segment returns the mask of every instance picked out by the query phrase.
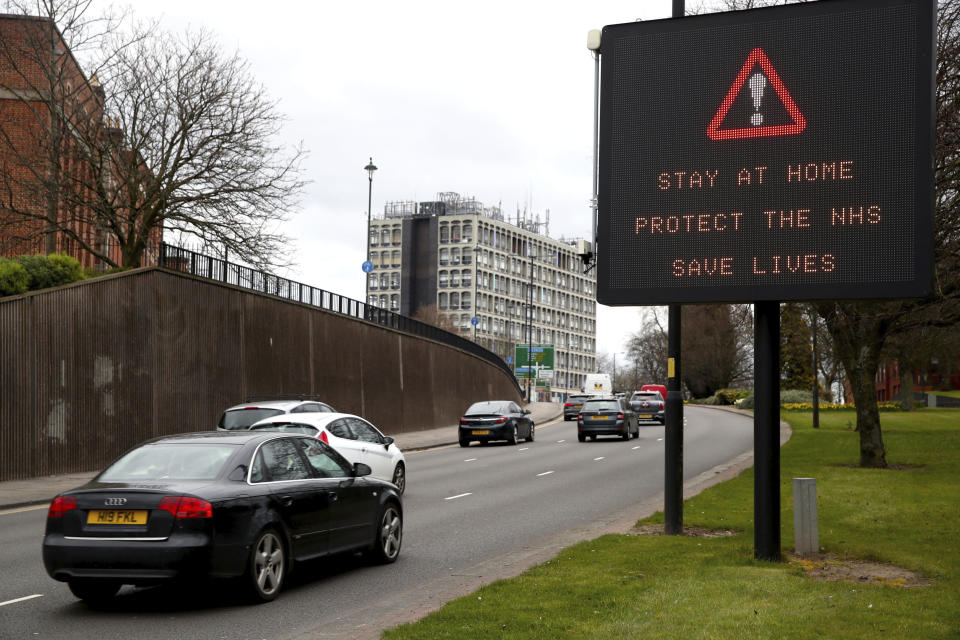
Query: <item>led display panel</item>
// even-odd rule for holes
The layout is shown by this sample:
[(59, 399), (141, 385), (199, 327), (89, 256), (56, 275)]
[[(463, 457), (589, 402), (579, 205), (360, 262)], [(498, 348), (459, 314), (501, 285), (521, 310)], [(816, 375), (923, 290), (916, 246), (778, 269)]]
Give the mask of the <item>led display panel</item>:
[(706, 302), (916, 297), (930, 292), (933, 189), (933, 94), (935, 6), (934, 0), (826, 0), (786, 6), (607, 26), (602, 31), (598, 216), (598, 301), (612, 306)]

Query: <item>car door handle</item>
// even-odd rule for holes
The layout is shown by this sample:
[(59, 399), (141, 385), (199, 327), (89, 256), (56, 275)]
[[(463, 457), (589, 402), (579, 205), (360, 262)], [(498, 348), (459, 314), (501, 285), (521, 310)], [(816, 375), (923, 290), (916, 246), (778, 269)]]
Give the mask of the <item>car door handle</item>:
[(291, 506), (293, 502), (293, 499), (291, 495), (280, 496), (280, 501), (282, 506), (287, 507)]

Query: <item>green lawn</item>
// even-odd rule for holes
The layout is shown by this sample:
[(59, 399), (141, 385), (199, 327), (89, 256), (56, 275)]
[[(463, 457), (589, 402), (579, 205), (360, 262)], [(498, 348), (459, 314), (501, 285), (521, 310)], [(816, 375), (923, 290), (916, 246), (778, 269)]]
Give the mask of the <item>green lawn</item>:
[[(960, 409), (924, 409), (912, 412), (882, 412), (881, 418), (889, 463), (899, 469), (867, 470), (853, 466), (858, 459), (858, 436), (847, 424), (856, 424), (853, 411), (821, 412), (821, 429), (813, 430), (809, 412), (783, 412), (795, 432), (781, 453), (782, 548), (787, 553), (793, 549), (792, 477), (817, 478), (820, 544), (825, 551), (845, 557), (880, 561), (923, 573), (934, 584), (910, 589), (879, 583), (821, 582), (807, 578), (798, 564), (760, 562), (753, 559), (753, 469), (684, 503), (684, 525), (738, 531), (738, 535), (718, 538), (611, 535), (570, 547), (549, 561), (511, 580), (499, 581), (451, 603), (421, 621), (384, 632), (387, 640), (455, 638), (598, 638), (752, 639), (757, 638), (960, 638)], [(662, 522), (662, 512), (642, 523)]]

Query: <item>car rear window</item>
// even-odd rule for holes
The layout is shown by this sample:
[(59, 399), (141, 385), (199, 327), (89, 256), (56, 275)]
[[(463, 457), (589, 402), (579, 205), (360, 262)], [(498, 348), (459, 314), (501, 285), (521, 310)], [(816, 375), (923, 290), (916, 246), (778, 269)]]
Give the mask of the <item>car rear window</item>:
[(232, 430), (244, 430), (249, 428), (253, 424), (261, 420), (275, 416), (284, 414), (284, 411), (272, 408), (265, 408), (251, 407), (226, 411), (221, 417), (218, 425), (221, 429)]
[(469, 407), (465, 413), (465, 415), (478, 415), (501, 414), (507, 412), (507, 403), (501, 402), (492, 402), (488, 401), (475, 403)]
[(583, 408), (584, 411), (620, 411), (621, 409), (618, 402), (614, 400), (603, 400), (601, 401), (588, 401), (584, 403)]
[(642, 393), (634, 394), (631, 400), (659, 400), (660, 393), (651, 392), (649, 393)]
[(228, 444), (184, 443), (156, 443), (139, 447), (129, 452), (102, 472), (98, 478), (98, 482), (124, 482), (186, 480), (212, 480), (217, 476), (238, 445)]
[(311, 425), (294, 423), (274, 423), (254, 426), (249, 430), (262, 431), (273, 431), (287, 433), (294, 433), (312, 436), (316, 436), (319, 432), (319, 429)]

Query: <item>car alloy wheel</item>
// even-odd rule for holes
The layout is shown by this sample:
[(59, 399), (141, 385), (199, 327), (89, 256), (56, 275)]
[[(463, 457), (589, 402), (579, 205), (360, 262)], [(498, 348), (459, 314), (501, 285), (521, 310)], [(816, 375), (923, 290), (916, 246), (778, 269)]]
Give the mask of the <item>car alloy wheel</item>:
[(518, 430), (516, 424), (514, 424), (511, 435), (508, 438), (508, 443), (512, 445), (516, 445), (519, 439), (518, 436)]
[(535, 428), (533, 424), (531, 423), (529, 427), (529, 435), (526, 439), (527, 442), (534, 442), (535, 438)]
[(380, 518), (375, 542), (371, 552), (372, 558), (377, 562), (383, 564), (392, 563), (398, 558), (402, 542), (402, 516), (394, 503), (388, 503), (384, 508)]
[(406, 483), (405, 468), (403, 463), (398, 463), (394, 472), (392, 482), (398, 489), (400, 494), (403, 494), (405, 490), (405, 481)]
[(248, 577), (248, 584), (249, 590), (254, 599), (263, 602), (271, 601), (276, 598), (282, 586), (285, 576), (285, 556), (283, 542), (274, 530), (268, 529), (260, 533), (251, 551), (251, 556)]

